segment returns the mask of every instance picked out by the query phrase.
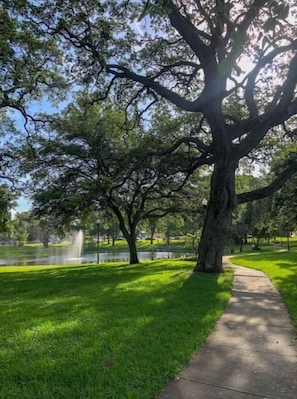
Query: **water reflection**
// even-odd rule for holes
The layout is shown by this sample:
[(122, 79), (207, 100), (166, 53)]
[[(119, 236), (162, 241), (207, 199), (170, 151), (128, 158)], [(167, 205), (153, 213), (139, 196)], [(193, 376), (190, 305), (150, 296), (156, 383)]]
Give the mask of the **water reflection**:
[[(39, 265), (73, 264), (80, 264), (93, 262), (96, 263), (97, 261), (97, 253), (86, 253), (80, 258), (62, 255), (39, 256), (38, 254), (16, 258), (11, 258), (9, 257), (0, 259), (0, 265), (5, 266)], [(186, 257), (187, 254), (179, 252), (178, 253), (169, 251), (148, 251), (146, 252), (138, 252), (139, 261), (140, 261), (169, 258), (173, 258)], [(118, 261), (129, 262), (129, 252), (115, 253), (101, 253), (100, 251), (99, 263)]]

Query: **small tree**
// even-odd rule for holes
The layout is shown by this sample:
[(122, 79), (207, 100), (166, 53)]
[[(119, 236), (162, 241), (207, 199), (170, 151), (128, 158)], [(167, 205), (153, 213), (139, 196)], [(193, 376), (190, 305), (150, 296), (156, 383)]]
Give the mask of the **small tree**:
[(8, 188), (6, 184), (2, 184), (4, 185), (0, 185), (0, 233), (9, 233), (11, 232), (12, 224), (12, 211), (15, 205), (16, 205), (15, 198), (15, 194)]
[(18, 243), (18, 245), (22, 246), (22, 245), (26, 244), (29, 236), (30, 214), (29, 212), (19, 212), (18, 214), (17, 212), (13, 221), (13, 234), (15, 237)]

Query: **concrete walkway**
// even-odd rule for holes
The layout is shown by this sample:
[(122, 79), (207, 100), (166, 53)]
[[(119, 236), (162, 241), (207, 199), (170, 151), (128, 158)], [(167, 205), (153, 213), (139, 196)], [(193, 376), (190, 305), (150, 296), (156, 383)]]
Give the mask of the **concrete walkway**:
[(293, 331), (292, 323), (281, 297), (266, 275), (258, 271), (237, 266), (233, 266), (235, 270), (235, 278), (232, 297), (222, 316), (209, 336), (197, 354), (192, 358), (188, 364), (162, 392), (157, 399), (254, 399), (258, 398), (281, 399), (297, 399), (297, 341)]

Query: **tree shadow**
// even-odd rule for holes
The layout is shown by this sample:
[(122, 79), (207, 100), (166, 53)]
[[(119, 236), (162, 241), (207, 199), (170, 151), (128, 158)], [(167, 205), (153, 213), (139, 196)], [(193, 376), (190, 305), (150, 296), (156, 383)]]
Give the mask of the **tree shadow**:
[[(23, 398), (43, 398), (51, 395), (57, 399), (66, 397), (63, 392), (75, 391), (78, 398), (152, 398), (180, 369), (208, 334), (229, 298), (231, 280), (225, 276), (199, 275), (191, 273), (193, 265), (186, 262), (175, 261), (161, 262), (156, 261), (149, 264), (131, 265), (124, 264), (91, 266), (67, 267), (22, 273), (7, 273), (1, 282), (3, 296), (2, 305), (2, 317), (6, 324), (3, 334), (3, 358), (10, 366), (5, 368), (4, 379), (10, 381), (18, 395)], [(9, 397), (13, 397), (12, 392), (4, 392)]]

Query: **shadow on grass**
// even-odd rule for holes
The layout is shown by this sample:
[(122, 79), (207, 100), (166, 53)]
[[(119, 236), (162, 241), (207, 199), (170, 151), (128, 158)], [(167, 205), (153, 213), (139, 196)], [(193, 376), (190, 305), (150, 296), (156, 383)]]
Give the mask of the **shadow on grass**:
[(65, 267), (19, 273), (7, 273), (1, 276), (1, 346), (0, 353), (1, 377), (5, 383), (0, 390), (0, 397), (29, 399), (33, 398), (78, 399), (139, 398), (153, 398), (176, 373), (205, 339), (228, 301), (231, 287), (231, 277), (226, 274), (221, 276), (192, 274), (193, 263), (178, 261), (156, 261), (133, 266), (125, 264), (109, 264), (94, 266)]

